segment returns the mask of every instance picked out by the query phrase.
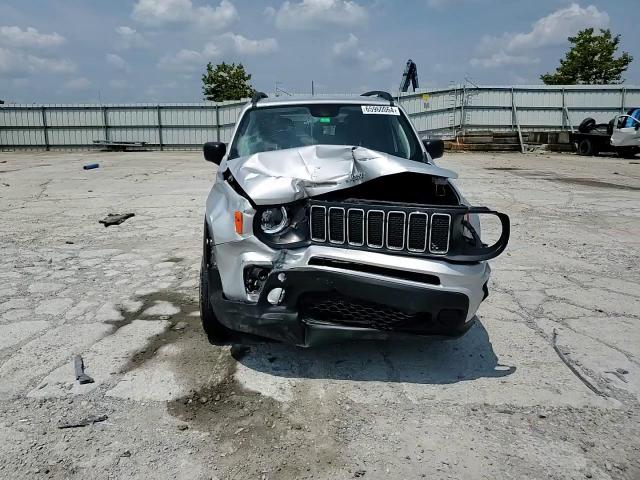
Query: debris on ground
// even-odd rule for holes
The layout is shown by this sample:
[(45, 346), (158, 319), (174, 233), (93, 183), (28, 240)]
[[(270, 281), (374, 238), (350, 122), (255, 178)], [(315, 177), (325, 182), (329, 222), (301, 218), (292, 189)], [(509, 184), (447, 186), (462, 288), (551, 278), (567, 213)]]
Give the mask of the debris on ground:
[(84, 418), (78, 421), (71, 421), (59, 424), (58, 427), (59, 429), (63, 429), (83, 427), (97, 423), (103, 422), (108, 419), (108, 415), (100, 415), (98, 416), (92, 415)]
[(185, 330), (188, 325), (188, 323), (184, 321), (178, 321), (172, 328), (172, 330), (177, 331)]
[(92, 164), (87, 164), (83, 166), (83, 169), (86, 170), (96, 169), (99, 168), (99, 164), (97, 163), (90, 163)]
[(81, 385), (85, 384), (94, 383), (94, 379), (85, 373), (84, 368), (84, 363), (82, 357), (79, 355), (75, 357), (74, 362), (75, 373), (76, 379)]
[(114, 225), (118, 225), (122, 223), (128, 219), (135, 216), (135, 213), (128, 213), (124, 214), (109, 214), (103, 219), (98, 222), (102, 224), (106, 227)]
[(628, 382), (624, 375), (628, 374), (628, 370), (619, 368), (614, 371), (610, 370), (605, 371), (604, 373), (608, 373), (611, 374), (615, 376), (620, 380), (625, 383), (629, 383)]

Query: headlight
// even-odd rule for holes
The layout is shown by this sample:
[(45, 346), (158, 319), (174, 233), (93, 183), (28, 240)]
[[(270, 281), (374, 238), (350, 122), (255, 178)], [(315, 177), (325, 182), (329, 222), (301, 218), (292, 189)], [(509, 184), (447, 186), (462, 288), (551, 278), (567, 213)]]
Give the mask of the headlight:
[(284, 207), (264, 209), (260, 217), (260, 227), (263, 232), (269, 234), (276, 234), (282, 232), (289, 224), (289, 219), (287, 211)]

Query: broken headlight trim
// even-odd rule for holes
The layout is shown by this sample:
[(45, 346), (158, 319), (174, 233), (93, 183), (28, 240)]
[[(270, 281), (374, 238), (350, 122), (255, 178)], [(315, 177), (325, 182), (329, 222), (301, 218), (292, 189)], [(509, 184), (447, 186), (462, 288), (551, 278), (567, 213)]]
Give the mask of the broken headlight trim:
[(273, 248), (295, 248), (304, 246), (309, 244), (309, 227), (307, 211), (307, 201), (290, 203), (285, 206), (279, 206), (258, 207), (254, 219), (253, 230), (258, 239), (267, 245)]
[(260, 218), (260, 227), (263, 232), (271, 235), (276, 234), (281, 232), (289, 226), (289, 217), (285, 207), (268, 208), (262, 211)]

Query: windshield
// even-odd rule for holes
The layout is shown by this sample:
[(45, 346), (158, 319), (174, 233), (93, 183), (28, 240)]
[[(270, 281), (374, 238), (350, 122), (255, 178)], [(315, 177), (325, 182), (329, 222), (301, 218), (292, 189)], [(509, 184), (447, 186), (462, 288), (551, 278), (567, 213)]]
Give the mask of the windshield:
[(229, 154), (229, 159), (251, 155), (261, 152), (323, 144), (334, 145), (361, 146), (402, 158), (423, 161), (423, 154), (417, 139), (407, 120), (397, 108), (373, 106), (320, 104), (320, 105), (269, 107), (249, 110), (243, 117)]

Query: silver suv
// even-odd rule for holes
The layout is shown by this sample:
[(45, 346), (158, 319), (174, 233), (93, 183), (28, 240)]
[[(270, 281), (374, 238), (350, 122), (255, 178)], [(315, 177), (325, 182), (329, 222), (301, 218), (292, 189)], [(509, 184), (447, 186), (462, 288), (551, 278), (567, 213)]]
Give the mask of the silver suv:
[[(230, 145), (213, 141), (204, 145), (204, 158), (220, 166), (206, 204), (200, 295), (201, 321), (211, 341), (219, 341), (234, 331), (253, 334), (303, 346), (349, 338), (379, 338), (403, 334), (460, 336), (471, 326), (480, 303), (487, 297), (490, 268), (487, 261), (505, 250), (509, 236), (509, 218), (504, 214), (468, 204), (449, 180), (457, 175), (432, 163), (443, 154), (443, 141), (422, 141), (405, 113), (388, 93), (376, 91), (352, 98), (269, 98), (259, 92), (240, 113)], [(480, 217), (491, 216), (500, 226), (497, 241), (488, 246), (480, 238)]]

